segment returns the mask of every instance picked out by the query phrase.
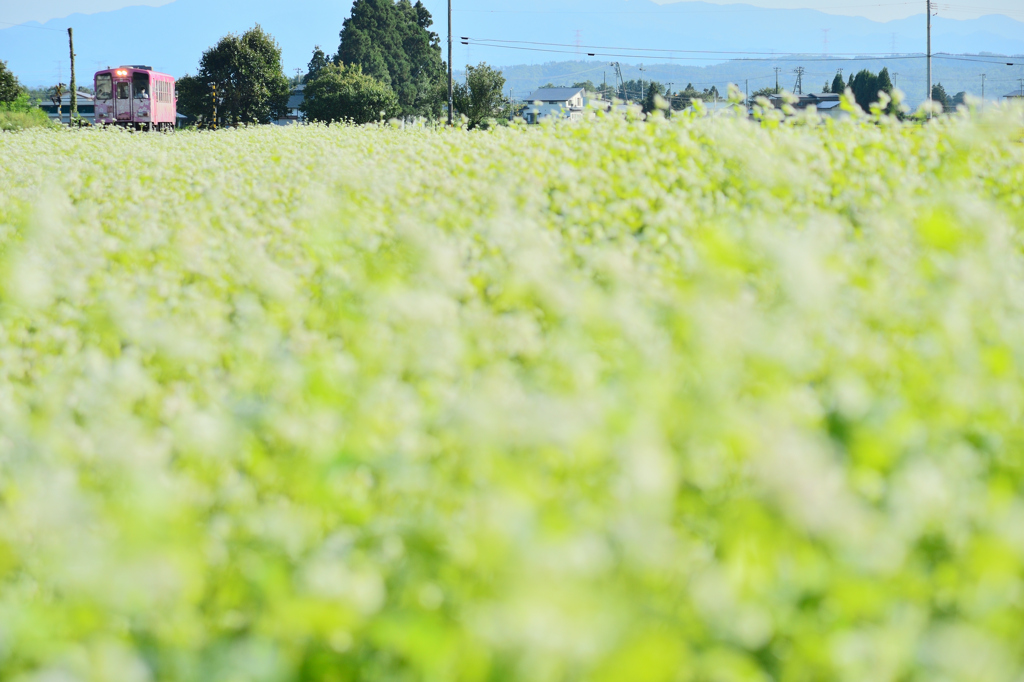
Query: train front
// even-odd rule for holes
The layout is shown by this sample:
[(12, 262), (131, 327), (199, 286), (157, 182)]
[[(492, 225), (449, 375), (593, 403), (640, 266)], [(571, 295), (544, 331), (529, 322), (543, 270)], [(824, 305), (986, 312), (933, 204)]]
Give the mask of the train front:
[(153, 72), (151, 67), (133, 66), (122, 66), (115, 69), (109, 69), (97, 72), (94, 77), (95, 97), (95, 120), (97, 124), (106, 125), (114, 124), (144, 129), (173, 127), (175, 117), (174, 79), (166, 75)]

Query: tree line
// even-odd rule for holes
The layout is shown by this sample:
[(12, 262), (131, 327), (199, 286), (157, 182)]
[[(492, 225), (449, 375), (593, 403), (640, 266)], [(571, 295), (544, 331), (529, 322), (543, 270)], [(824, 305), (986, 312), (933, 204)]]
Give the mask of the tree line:
[[(316, 45), (304, 76), (297, 80), (304, 86), (304, 101), (301, 108), (307, 119), (326, 122), (341, 121), (364, 123), (385, 119), (419, 117), (436, 120), (442, 116), (447, 98), (447, 65), (442, 58), (440, 36), (431, 30), (433, 18), (422, 2), (406, 0), (355, 0), (350, 17), (343, 22), (338, 49), (331, 57)], [(226, 124), (266, 123), (286, 115), (293, 84), (285, 75), (281, 63), (281, 51), (275, 40), (258, 25), (242, 35), (227, 35), (203, 54), (196, 75), (187, 75), (178, 81), (179, 111), (196, 120), (211, 121), (214, 107), (211, 84), (217, 83), (219, 121)], [(467, 81), (454, 86), (455, 111), (466, 116), (474, 127), (502, 113), (504, 77), (483, 63), (475, 67), (467, 67)]]

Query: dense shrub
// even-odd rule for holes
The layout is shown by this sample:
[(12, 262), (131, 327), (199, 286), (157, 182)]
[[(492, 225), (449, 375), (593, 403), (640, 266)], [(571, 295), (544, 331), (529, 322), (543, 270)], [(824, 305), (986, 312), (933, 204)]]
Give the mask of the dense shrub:
[(0, 130), (8, 131), (28, 128), (54, 125), (44, 111), (38, 107), (30, 104), (28, 93), (22, 92), (11, 102), (0, 102)]

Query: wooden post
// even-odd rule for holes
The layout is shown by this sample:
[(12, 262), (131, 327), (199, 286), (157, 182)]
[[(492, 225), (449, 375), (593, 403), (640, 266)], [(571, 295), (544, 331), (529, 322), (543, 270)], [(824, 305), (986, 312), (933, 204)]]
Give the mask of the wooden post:
[(78, 118), (77, 95), (77, 91), (75, 71), (75, 55), (73, 43), (73, 29), (68, 27), (70, 58), (71, 69), (70, 82), (70, 106), (69, 123), (73, 123)]
[(62, 97), (65, 91), (64, 89), (65, 85), (62, 83), (58, 83), (53, 89), (53, 94), (51, 94), (50, 98), (57, 110), (57, 118), (59, 124), (63, 124), (62, 111)]

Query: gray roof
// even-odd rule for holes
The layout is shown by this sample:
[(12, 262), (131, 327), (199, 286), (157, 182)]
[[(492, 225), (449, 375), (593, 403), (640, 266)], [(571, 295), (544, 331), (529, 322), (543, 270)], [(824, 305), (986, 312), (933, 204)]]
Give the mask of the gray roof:
[(1012, 92), (1005, 95), (1004, 94), (1004, 98), (1018, 98), (1022, 97), (1021, 90), (1016, 90)]
[(542, 88), (535, 91), (526, 97), (526, 101), (531, 102), (537, 101), (546, 102), (565, 102), (584, 92), (584, 88), (558, 87), (560, 88)]
[(297, 109), (301, 106), (304, 101), (304, 95), (301, 93), (297, 94), (292, 94), (289, 98), (287, 105), (287, 108), (292, 109)]
[[(92, 104), (94, 99), (94, 95), (78, 90), (77, 95), (79, 104)], [(70, 106), (71, 94), (70, 92), (65, 92), (61, 98), (61, 102), (64, 107)], [(42, 102), (52, 105), (52, 101), (47, 94), (42, 100)]]

